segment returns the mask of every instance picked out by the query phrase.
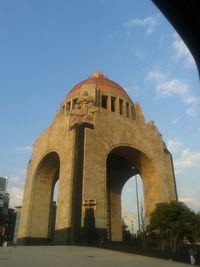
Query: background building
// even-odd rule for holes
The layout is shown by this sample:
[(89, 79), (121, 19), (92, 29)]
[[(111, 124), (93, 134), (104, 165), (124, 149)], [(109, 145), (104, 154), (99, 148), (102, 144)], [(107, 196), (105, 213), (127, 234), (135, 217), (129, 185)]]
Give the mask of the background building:
[(139, 228), (138, 229), (137, 215), (131, 212), (128, 212), (124, 213), (123, 218), (124, 222), (128, 227), (129, 232), (130, 230), (131, 235), (135, 235), (137, 232)]
[(10, 200), (9, 194), (7, 191), (8, 178), (6, 177), (0, 177), (0, 244), (2, 244), (2, 242), (7, 241), (12, 242), (13, 240), (15, 224), (16, 215), (14, 209), (9, 208), (9, 198)]
[(5, 191), (7, 190), (7, 184), (8, 178), (6, 177), (0, 177), (0, 190)]
[(8, 213), (9, 201), (9, 195), (7, 191), (7, 184), (8, 178), (6, 177), (0, 177), (0, 225), (4, 224), (5, 219), (5, 215), (6, 217)]

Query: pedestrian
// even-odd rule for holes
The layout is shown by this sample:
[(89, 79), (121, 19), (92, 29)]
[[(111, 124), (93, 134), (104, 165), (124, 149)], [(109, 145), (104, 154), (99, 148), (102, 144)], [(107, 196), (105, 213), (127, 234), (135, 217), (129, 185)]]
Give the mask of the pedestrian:
[(194, 249), (191, 247), (189, 251), (190, 259), (191, 264), (194, 265), (195, 265), (195, 257), (196, 253)]

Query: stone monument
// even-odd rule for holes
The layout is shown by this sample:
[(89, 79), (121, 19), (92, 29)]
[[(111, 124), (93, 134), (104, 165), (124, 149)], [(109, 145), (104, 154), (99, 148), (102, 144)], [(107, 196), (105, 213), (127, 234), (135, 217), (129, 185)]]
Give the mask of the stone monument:
[[(95, 72), (87, 79), (79, 83), (71, 90), (63, 101), (51, 124), (36, 140), (33, 146), (32, 156), (28, 165), (18, 239), (18, 244), (40, 244), (52, 241), (56, 244), (79, 244), (93, 240), (104, 239), (115, 241), (122, 241), (121, 220), (121, 192), (124, 185), (129, 178), (137, 174), (141, 176), (144, 192), (144, 199), (145, 219), (147, 223), (156, 203), (169, 201), (177, 199), (176, 189), (172, 158), (160, 134), (153, 121), (145, 122), (144, 115), (138, 102), (134, 103), (121, 86), (110, 80), (103, 73)], [(56, 209), (53, 205), (53, 195), (54, 185), (58, 180), (58, 191)]]

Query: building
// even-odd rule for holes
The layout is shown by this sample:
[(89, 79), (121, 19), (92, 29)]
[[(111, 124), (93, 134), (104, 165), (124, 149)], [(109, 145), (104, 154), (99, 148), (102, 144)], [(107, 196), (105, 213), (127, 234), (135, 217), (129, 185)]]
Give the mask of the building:
[[(158, 202), (163, 202), (177, 199), (176, 187), (173, 166), (172, 158), (158, 130), (153, 121), (146, 122), (141, 108), (138, 102), (133, 102), (122, 87), (99, 72), (94, 72), (90, 77), (74, 86), (63, 101), (51, 124), (37, 139), (34, 144), (31, 158), (28, 167), (19, 229), (18, 244), (41, 244), (51, 241), (53, 235), (53, 242), (57, 244), (78, 244), (105, 239), (112, 241), (122, 241), (121, 191), (127, 180), (138, 173), (143, 181), (145, 221), (148, 222), (150, 214)], [(54, 234), (52, 234), (52, 221), (53, 193), (56, 182), (58, 182), (58, 188)]]
[(15, 222), (15, 213), (14, 209), (10, 208), (9, 207), (9, 194), (7, 191), (8, 178), (6, 177), (0, 177), (0, 243), (4, 242), (3, 241), (11, 242), (13, 241)]
[(126, 212), (125, 214), (124, 212), (123, 219), (124, 223), (127, 225), (128, 229), (130, 232), (131, 236), (134, 235), (136, 235), (139, 229), (138, 225), (137, 216), (137, 215), (131, 212)]
[(9, 195), (7, 191), (7, 186), (8, 178), (6, 177), (0, 177), (0, 225), (4, 225), (6, 216), (8, 215), (9, 201)]
[(4, 191), (0, 191), (0, 205), (1, 213), (5, 214), (7, 213), (6, 209), (7, 211), (9, 204), (9, 193), (8, 193)]
[(6, 177), (0, 177), (0, 191), (4, 191), (4, 193), (7, 189), (8, 178)]

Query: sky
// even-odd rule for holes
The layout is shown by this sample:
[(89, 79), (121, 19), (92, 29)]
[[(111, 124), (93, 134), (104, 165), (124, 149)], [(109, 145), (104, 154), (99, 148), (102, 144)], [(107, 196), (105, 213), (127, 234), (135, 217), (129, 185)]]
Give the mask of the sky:
[[(0, 176), (9, 176), (8, 189), (10, 196), (10, 206), (20, 205), (22, 201), (26, 167), (31, 155), (32, 145), (41, 132), (49, 126), (56, 111), (69, 91), (74, 85), (90, 76), (93, 71), (101, 71), (110, 79), (121, 85), (127, 92), (134, 102), (139, 101), (145, 116), (146, 121), (154, 121), (173, 156), (178, 194), (179, 200), (183, 201), (191, 208), (196, 211), (200, 210), (200, 120), (200, 96), (198, 72), (193, 59), (188, 49), (170, 24), (150, 0), (127, 0), (123, 1), (117, 0), (42, 0), (0, 0)], [(122, 205), (125, 212), (133, 211), (135, 204), (135, 181), (133, 177), (126, 184), (122, 193)], [(142, 186), (140, 182), (140, 202), (142, 199)]]

